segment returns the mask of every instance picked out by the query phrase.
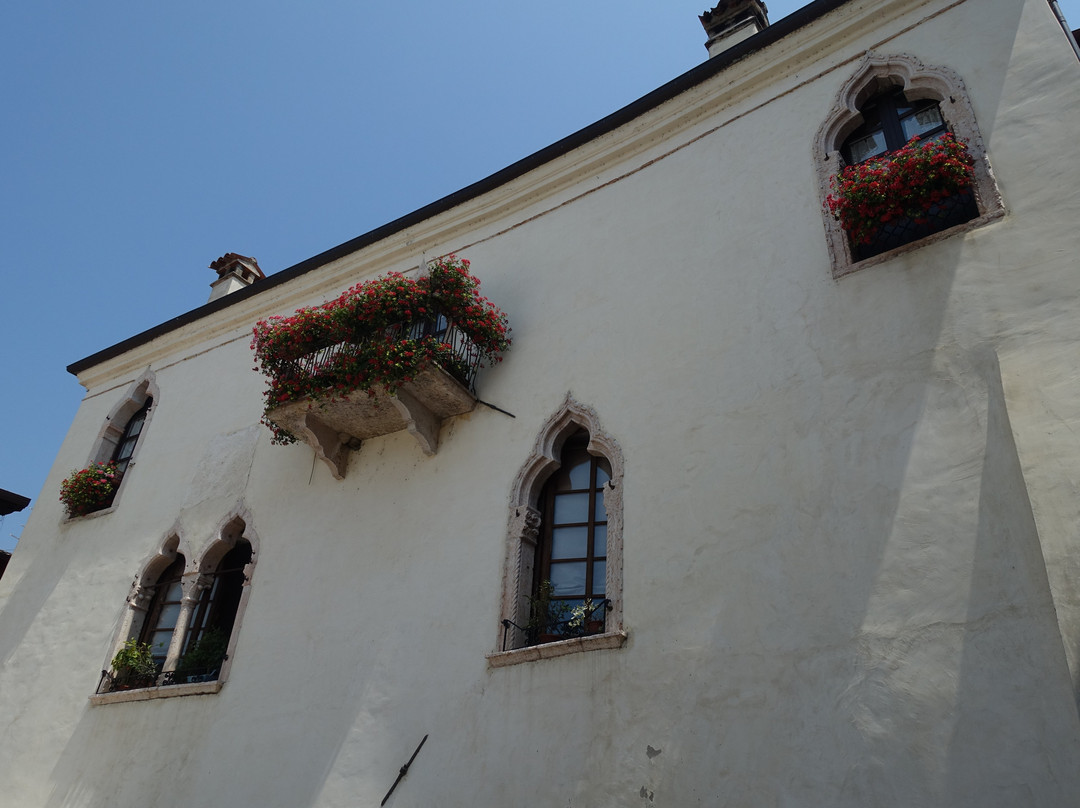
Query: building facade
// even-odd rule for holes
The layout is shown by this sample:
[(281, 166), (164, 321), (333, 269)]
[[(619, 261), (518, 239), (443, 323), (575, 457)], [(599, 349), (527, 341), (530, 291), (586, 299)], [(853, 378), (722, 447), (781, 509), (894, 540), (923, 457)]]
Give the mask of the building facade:
[[(711, 58), (636, 103), (476, 185), (294, 267), (265, 277), (253, 261), (231, 253), (213, 263), (219, 277), (208, 305), (72, 365), (87, 393), (0, 586), (0, 771), (13, 806), (348, 806), (378, 804), (410, 761), (386, 805), (1068, 806), (1080, 789), (1080, 536), (1075, 223), (1080, 215), (1074, 136), (1080, 129), (1080, 61), (1046, 0), (821, 0), (764, 29), (761, 3), (721, 4), (704, 16)], [(249, 343), (255, 323), (330, 301), (352, 286), (398, 272), (413, 283), (449, 254), (464, 258), (512, 325), (513, 349), (464, 384), (439, 370), (390, 397), (355, 396), (300, 411), (290, 423), (299, 443), (273, 446)], [(895, 151), (891, 132), (934, 140), (948, 130), (967, 143), (971, 186), (857, 244), (825, 206), (842, 167)], [(68, 471), (95, 462), (125, 466), (111, 499), (73, 517), (54, 497)], [(122, 678), (112, 662), (130, 640), (154, 648), (154, 669), (146, 680)], [(535, 614), (543, 582), (551, 580), (562, 624), (543, 638)], [(226, 645), (216, 664), (184, 670), (184, 658), (213, 635)], [(367, 406), (395, 422), (394, 431), (368, 430)], [(588, 598), (592, 611), (571, 628), (571, 610)], [(465, 391), (460, 411), (439, 408)]]

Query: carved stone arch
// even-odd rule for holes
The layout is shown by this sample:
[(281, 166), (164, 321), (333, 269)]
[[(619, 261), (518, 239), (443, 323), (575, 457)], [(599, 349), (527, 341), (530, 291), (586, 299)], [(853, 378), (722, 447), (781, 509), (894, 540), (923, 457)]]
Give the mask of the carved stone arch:
[[(125, 394), (111, 410), (100, 430), (89, 462), (106, 462), (112, 459), (125, 428), (132, 416), (142, 408), (148, 398), (152, 398), (155, 402), (160, 401), (156, 374), (148, 367), (129, 387)], [(148, 428), (153, 415), (154, 407), (150, 407), (143, 430)]]
[[(500, 619), (523, 627), (528, 620), (533, 581), (533, 570), (541, 520), (537, 504), (545, 482), (559, 466), (563, 446), (569, 437), (581, 429), (587, 430), (589, 435), (587, 450), (592, 455), (604, 457), (612, 468), (611, 480), (604, 485), (604, 503), (607, 511), (608, 531), (606, 595), (611, 602), (604, 634), (621, 634), (623, 625), (622, 588), (623, 557), (622, 546), (623, 521), (622, 494), (624, 466), (622, 452), (617, 441), (605, 431), (595, 410), (576, 400), (569, 391), (561, 406), (542, 426), (530, 455), (521, 467), (512, 484)], [(506, 623), (500, 622), (497, 649), (520, 648), (524, 641), (523, 632)]]
[(244, 509), (238, 509), (220, 521), (213, 538), (201, 553), (197, 570), (202, 574), (213, 572), (224, 555), (235, 546), (239, 538), (246, 541), (252, 546), (252, 559), (249, 565), (254, 566), (258, 550), (258, 538), (250, 523), (250, 514)]
[(883, 56), (868, 52), (838, 92), (831, 110), (818, 129), (813, 148), (833, 277), (839, 277), (886, 260), (896, 254), (946, 236), (941, 233), (858, 262), (854, 260), (848, 235), (828, 211), (824, 201), (831, 189), (832, 180), (844, 165), (839, 149), (844, 141), (863, 121), (860, 109), (870, 98), (893, 87), (901, 87), (909, 100), (931, 99), (937, 102), (949, 129), (967, 145), (974, 162), (974, 190), (979, 216), (962, 226), (965, 231), (1004, 216), (1004, 206), (997, 187), (967, 89), (961, 77), (949, 67), (923, 65), (916, 57), (906, 54)]
[[(127, 601), (131, 609), (144, 615), (161, 575), (175, 560), (179, 551), (180, 537), (175, 531), (165, 539), (157, 553), (145, 563), (133, 581)], [(141, 628), (141, 618), (135, 618), (123, 637), (134, 636)]]
[(511, 492), (511, 505), (535, 506), (544, 482), (559, 465), (559, 457), (566, 439), (583, 427), (589, 432), (590, 439), (587, 449), (591, 454), (605, 457), (612, 466), (612, 480), (621, 480), (623, 472), (623, 463), (621, 451), (616, 441), (602, 429), (598, 416), (593, 408), (576, 401), (568, 391), (562, 405), (542, 426), (531, 454), (516, 476)]

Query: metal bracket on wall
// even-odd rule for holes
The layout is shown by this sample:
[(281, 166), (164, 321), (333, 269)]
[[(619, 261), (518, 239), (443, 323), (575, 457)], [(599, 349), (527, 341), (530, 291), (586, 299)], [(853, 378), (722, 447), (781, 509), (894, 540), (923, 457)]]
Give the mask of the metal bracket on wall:
[(426, 734), (417, 747), (408, 761), (400, 769), (397, 777), (390, 789), (381, 801), (380, 806), (384, 806), (400, 782), (408, 772), (409, 768), (429, 736)]

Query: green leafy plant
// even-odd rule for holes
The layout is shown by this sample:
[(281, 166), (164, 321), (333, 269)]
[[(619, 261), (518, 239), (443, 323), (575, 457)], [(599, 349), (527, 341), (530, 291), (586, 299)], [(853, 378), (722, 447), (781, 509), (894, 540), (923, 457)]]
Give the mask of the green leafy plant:
[(74, 471), (61, 483), (60, 500), (65, 506), (70, 517), (82, 516), (109, 507), (120, 484), (121, 476), (117, 471), (116, 466), (111, 463), (94, 463), (85, 469)]
[(213, 674), (218, 671), (226, 656), (229, 638), (221, 629), (216, 627), (205, 631), (183, 656), (179, 662), (176, 671), (176, 677), (181, 680), (194, 675), (206, 675)]
[(126, 641), (110, 662), (113, 672), (113, 683), (115, 687), (123, 688), (128, 687), (146, 687), (151, 686), (156, 682), (157, 670), (150, 646), (145, 643), (140, 643), (133, 638)]
[(925, 223), (931, 210), (945, 200), (970, 189), (973, 181), (973, 160), (965, 144), (950, 133), (946, 133), (937, 138), (922, 143), (916, 136), (902, 148), (877, 159), (846, 167), (832, 180), (832, 192), (826, 198), (826, 204), (831, 214), (839, 220), (854, 244), (870, 244), (883, 224), (905, 218), (920, 224)]
[(265, 414), (288, 402), (306, 398), (318, 402), (345, 398), (354, 391), (364, 391), (373, 396), (380, 387), (392, 393), (413, 378), (424, 362), (435, 362), (464, 383), (472, 369), (462, 356), (462, 344), (453, 345), (446, 326), (457, 329), (480, 359), (495, 363), (510, 346), (509, 327), (506, 315), (479, 293), (479, 280), (469, 273), (469, 262), (451, 255), (430, 262), (427, 275), (414, 279), (395, 272), (357, 285), (323, 305), (299, 309), (291, 317), (272, 317), (256, 324), (251, 345), (257, 366), (267, 379), (263, 422), (275, 432), (274, 443), (293, 443), (297, 438), (273, 423)]
[(554, 599), (555, 587), (549, 579), (540, 582), (536, 596), (530, 598), (531, 609), (530, 618), (527, 626), (530, 642), (537, 642), (542, 635), (562, 635), (565, 631), (567, 616), (571, 610), (569, 605), (564, 601)]

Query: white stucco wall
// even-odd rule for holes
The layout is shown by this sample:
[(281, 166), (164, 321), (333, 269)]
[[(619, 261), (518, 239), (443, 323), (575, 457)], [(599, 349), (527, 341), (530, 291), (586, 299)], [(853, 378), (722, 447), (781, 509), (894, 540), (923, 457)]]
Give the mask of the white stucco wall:
[[(0, 776), (14, 806), (346, 806), (377, 803), (425, 733), (430, 737), (389, 805), (1067, 806), (1077, 792), (1080, 737), (1073, 680), (1080, 632), (1076, 569), (1075, 243), (1080, 173), (1068, 160), (1080, 121), (1080, 68), (1043, 0), (869, 1), (853, 3), (739, 63), (632, 124), (458, 209), (86, 371), (87, 393), (45, 490), (85, 463), (105, 417), (148, 366), (161, 392), (116, 507), (106, 515), (64, 522), (60, 504), (41, 496), (0, 587)], [(479, 394), (516, 417), (481, 407), (444, 425), (438, 455), (427, 458), (407, 432), (365, 442), (339, 483), (305, 446), (273, 447), (259, 422), (262, 380), (250, 370), (249, 329), (256, 319), (325, 299), (358, 280), (453, 250), (470, 259), (487, 295), (510, 314), (515, 343), (504, 363), (480, 377)], [(964, 77), (1008, 212), (1002, 220), (832, 281), (810, 144), (839, 90), (867, 49), (949, 66)], [(624, 647), (489, 670), (486, 660), (499, 619), (509, 488), (542, 426), (569, 392), (594, 409), (624, 452)], [(228, 680), (219, 694), (93, 706), (87, 700), (117, 640), (131, 580), (170, 534), (193, 559), (232, 513), (244, 512), (258, 543), (258, 561)]]

